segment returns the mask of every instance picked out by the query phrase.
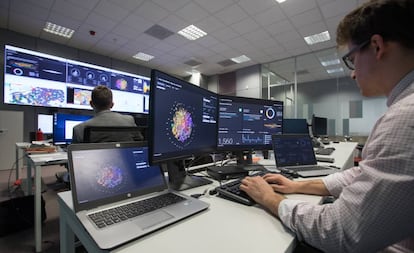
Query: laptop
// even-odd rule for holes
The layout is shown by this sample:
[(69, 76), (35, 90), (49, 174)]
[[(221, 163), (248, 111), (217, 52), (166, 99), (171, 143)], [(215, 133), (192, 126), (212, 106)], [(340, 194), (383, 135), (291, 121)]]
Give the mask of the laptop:
[[(74, 209), (76, 215), (87, 231), (101, 249), (111, 249), (207, 209), (209, 204), (177, 192), (170, 191), (162, 170), (159, 166), (149, 166), (147, 141), (138, 142), (73, 144), (68, 147), (68, 158)], [(122, 212), (111, 218), (104, 216), (114, 210)], [(161, 203), (162, 207), (150, 208), (154, 199)], [(133, 209), (144, 213), (134, 217)]]
[(275, 135), (272, 135), (272, 143), (277, 170), (289, 170), (295, 172), (302, 177), (308, 177), (323, 176), (338, 172), (338, 170), (327, 166), (317, 165), (317, 163), (311, 137), (307, 134), (279, 134)]

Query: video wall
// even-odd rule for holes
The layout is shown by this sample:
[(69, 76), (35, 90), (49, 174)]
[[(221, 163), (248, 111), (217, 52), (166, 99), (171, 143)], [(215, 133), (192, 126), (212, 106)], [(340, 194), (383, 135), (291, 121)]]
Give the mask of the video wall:
[(92, 89), (98, 85), (104, 85), (112, 89), (113, 94), (114, 106), (112, 110), (120, 112), (139, 113), (149, 113), (149, 104), (150, 78), (86, 63), (46, 54), (12, 46), (6, 44), (5, 49), (4, 92), (4, 103), (8, 104), (53, 107), (63, 108), (86, 109), (91, 110), (89, 103)]

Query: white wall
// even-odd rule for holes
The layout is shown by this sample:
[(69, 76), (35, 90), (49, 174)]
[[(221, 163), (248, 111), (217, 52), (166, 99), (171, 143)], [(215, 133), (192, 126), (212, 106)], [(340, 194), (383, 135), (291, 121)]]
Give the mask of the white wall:
[[(23, 142), (23, 112), (19, 111), (0, 111), (0, 170), (5, 170), (12, 169), (15, 161), (15, 142)], [(24, 164), (21, 161), (20, 164)]]

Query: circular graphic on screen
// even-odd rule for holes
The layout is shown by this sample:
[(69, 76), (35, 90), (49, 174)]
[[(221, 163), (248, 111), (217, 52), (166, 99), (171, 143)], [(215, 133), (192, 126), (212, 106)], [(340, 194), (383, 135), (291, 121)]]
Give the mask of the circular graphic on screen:
[(193, 117), (194, 115), (194, 109), (191, 107), (187, 107), (181, 103), (176, 103), (170, 110), (170, 117), (167, 122), (167, 131), (169, 138), (170, 142), (174, 145), (179, 148), (183, 148), (187, 146), (192, 142), (194, 134), (195, 126)]
[(95, 185), (97, 186), (98, 190), (102, 192), (113, 193), (117, 192), (125, 183), (126, 178), (125, 177), (122, 172), (121, 168), (115, 165), (111, 165), (105, 164), (107, 165), (101, 166), (103, 167), (96, 171), (95, 178)]
[(116, 82), (116, 88), (120, 90), (126, 90), (127, 88), (127, 82), (126, 80), (121, 78), (122, 79), (117, 79)]
[(275, 117), (276, 113), (274, 109), (272, 108), (267, 108), (265, 112), (267, 118), (269, 119), (273, 119)]

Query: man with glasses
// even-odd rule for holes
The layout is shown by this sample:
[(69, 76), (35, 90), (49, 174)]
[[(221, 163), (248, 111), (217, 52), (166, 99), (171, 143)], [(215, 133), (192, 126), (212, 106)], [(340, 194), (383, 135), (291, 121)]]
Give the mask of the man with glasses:
[[(355, 79), (362, 95), (367, 97), (386, 96), (388, 109), (376, 123), (366, 143), (362, 153), (362, 160), (358, 166), (320, 179), (301, 181), (291, 181), (280, 175), (246, 178), (242, 182), (241, 189), (279, 218), (283, 223), (297, 235), (298, 239), (326, 252), (414, 252), (414, 74), (414, 4), (414, 0), (370, 0), (350, 13), (340, 23), (337, 30), (337, 41), (338, 45), (347, 47), (349, 51), (343, 57), (344, 62), (351, 71), (351, 77)], [(286, 199), (281, 193), (300, 193), (320, 195), (331, 195), (337, 198), (332, 204), (316, 205), (300, 201)]]

